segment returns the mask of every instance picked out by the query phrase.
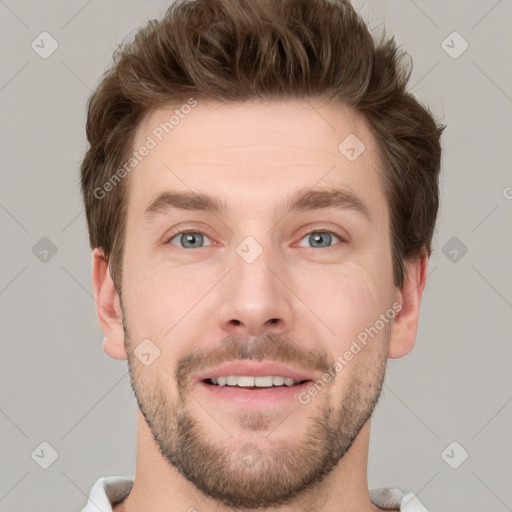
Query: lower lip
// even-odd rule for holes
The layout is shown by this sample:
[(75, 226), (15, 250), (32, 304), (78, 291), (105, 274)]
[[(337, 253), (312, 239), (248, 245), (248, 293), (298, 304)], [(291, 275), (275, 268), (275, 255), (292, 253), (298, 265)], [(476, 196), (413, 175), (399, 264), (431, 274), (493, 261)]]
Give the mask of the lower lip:
[(304, 391), (311, 385), (311, 381), (307, 381), (297, 385), (291, 386), (276, 386), (265, 388), (251, 389), (235, 386), (219, 386), (213, 385), (200, 381), (198, 384), (200, 389), (204, 389), (213, 399), (223, 400), (240, 406), (263, 407), (271, 406), (276, 404), (281, 405), (286, 401), (290, 401), (296, 398), (298, 394)]

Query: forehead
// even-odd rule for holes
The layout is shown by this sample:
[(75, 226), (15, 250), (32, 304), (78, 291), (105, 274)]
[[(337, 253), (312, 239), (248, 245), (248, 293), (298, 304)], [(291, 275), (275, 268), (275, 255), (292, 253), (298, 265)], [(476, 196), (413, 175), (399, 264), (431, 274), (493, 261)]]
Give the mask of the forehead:
[(153, 111), (146, 116), (137, 130), (133, 149), (137, 151), (144, 146), (151, 147), (130, 175), (128, 208), (142, 215), (148, 206), (163, 193), (170, 191), (209, 193), (222, 198), (228, 210), (231, 206), (239, 212), (243, 205), (253, 204), (264, 210), (279, 202), (283, 206), (288, 205), (291, 192), (305, 189), (341, 188), (358, 197), (373, 210), (387, 211), (379, 177), (381, 165), (374, 139), (363, 118), (348, 107), (339, 103), (329, 105), (300, 100), (272, 101), (252, 101), (226, 104), (220, 102), (197, 100), (195, 106), (184, 108), (185, 103)]

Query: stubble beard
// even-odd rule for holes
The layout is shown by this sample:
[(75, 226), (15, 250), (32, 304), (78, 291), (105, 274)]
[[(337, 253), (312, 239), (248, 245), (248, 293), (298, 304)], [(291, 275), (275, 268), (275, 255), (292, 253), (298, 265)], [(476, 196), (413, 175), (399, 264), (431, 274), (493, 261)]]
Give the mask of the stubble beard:
[[(276, 442), (279, 427), (270, 435), (263, 433), (251, 442), (226, 433), (223, 440), (210, 435), (208, 428), (195, 417), (189, 405), (201, 407), (186, 388), (178, 383), (176, 397), (171, 396), (169, 386), (164, 386), (159, 376), (135, 360), (128, 335), (129, 330), (123, 321), (132, 389), (140, 409), (162, 456), (204, 495), (231, 508), (251, 509), (289, 504), (303, 492), (317, 485), (333, 470), (348, 451), (362, 428), (371, 416), (381, 393), (387, 361), (385, 349), (389, 340), (390, 328), (385, 334), (387, 339), (377, 341), (384, 347), (370, 369), (359, 365), (351, 372), (341, 401), (334, 405), (322, 396), (323, 390), (307, 406), (297, 403), (297, 407), (310, 407), (311, 412), (303, 434), (296, 433), (293, 441), (280, 439)], [(245, 432), (265, 432), (274, 419), (270, 415), (255, 411), (242, 414), (236, 419)], [(229, 419), (226, 426), (228, 432), (233, 420)]]

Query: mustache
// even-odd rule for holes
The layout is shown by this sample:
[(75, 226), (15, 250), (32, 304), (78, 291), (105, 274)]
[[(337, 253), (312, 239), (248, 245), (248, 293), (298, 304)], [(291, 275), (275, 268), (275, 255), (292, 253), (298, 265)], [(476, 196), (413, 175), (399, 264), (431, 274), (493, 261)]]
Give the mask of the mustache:
[(231, 336), (222, 340), (219, 344), (206, 348), (197, 349), (180, 358), (176, 366), (175, 377), (180, 388), (185, 389), (190, 375), (225, 362), (236, 360), (262, 360), (280, 362), (299, 367), (324, 373), (328, 371), (330, 367), (328, 354), (318, 348), (306, 348), (286, 336), (269, 333), (261, 337), (249, 337)]

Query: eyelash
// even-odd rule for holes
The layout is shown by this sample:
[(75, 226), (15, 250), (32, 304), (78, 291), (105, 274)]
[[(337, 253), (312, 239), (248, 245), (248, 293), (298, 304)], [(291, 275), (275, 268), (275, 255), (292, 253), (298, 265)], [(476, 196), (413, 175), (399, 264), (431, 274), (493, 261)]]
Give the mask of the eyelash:
[[(340, 243), (346, 243), (345, 239), (342, 235), (335, 231), (325, 228), (318, 228), (308, 232), (303, 236), (302, 235), (301, 240), (305, 237), (314, 233), (327, 233), (336, 236), (340, 241)], [(211, 239), (207, 234), (200, 230), (184, 228), (177, 231), (171, 235), (167, 239), (167, 244), (170, 244), (170, 241), (176, 237), (181, 234), (192, 233), (196, 233), (204, 235)], [(326, 249), (333, 247), (334, 246), (330, 246), (325, 248)], [(186, 250), (191, 250), (187, 249), (179, 247)]]

